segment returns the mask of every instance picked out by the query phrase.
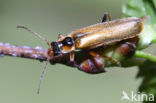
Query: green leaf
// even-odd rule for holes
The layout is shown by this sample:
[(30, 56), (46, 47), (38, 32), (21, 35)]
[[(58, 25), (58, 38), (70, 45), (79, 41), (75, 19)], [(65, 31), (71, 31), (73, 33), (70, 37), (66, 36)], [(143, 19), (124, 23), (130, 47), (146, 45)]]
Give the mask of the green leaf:
[[(154, 94), (156, 100), (156, 63), (156, 59), (155, 57), (141, 51), (142, 49), (146, 48), (153, 43), (156, 43), (156, 7), (156, 0), (126, 0), (126, 1), (125, 5), (124, 5), (122, 10), (124, 15), (122, 16), (127, 17), (149, 17), (149, 19), (145, 20), (144, 24), (144, 28), (142, 33), (139, 36), (139, 40), (140, 38), (137, 48), (137, 52), (136, 50), (135, 56), (141, 58), (139, 57), (146, 59), (145, 63), (144, 63), (139, 66), (139, 71), (137, 77), (138, 78), (142, 78), (143, 80), (138, 90), (147, 94)], [(144, 103), (154, 103), (152, 102), (144, 101)]]
[(125, 17), (146, 17), (150, 19), (145, 20), (144, 23), (144, 27), (143, 31), (139, 36), (140, 39), (138, 45), (137, 49), (143, 49), (147, 47), (153, 43), (156, 43), (156, 26), (155, 28), (156, 20), (156, 0), (126, 0), (126, 4), (124, 5), (122, 10)]
[(150, 16), (150, 22), (151, 24), (155, 24), (156, 22), (156, 18), (155, 20), (156, 14), (156, 1), (154, 0), (126, 0), (126, 4), (124, 5), (122, 10), (125, 17), (135, 16), (136, 17)]
[(153, 43), (156, 43), (156, 32), (155, 28), (153, 24), (144, 24), (144, 27), (142, 32), (139, 36), (140, 39), (138, 43), (137, 48), (138, 50), (146, 48)]
[(156, 18), (155, 20), (156, 14), (156, 10), (154, 2), (156, 0), (143, 0), (144, 6), (146, 13), (147, 16), (150, 16), (150, 22), (151, 24), (155, 24), (156, 22)]
[(146, 12), (144, 6), (144, 2), (143, 4), (142, 0), (126, 0), (126, 4), (124, 5), (122, 10), (124, 15), (124, 16), (129, 17), (131, 16), (134, 17), (132, 16), (139, 17), (146, 15)]
[[(154, 95), (154, 98), (156, 98), (156, 63), (150, 61), (146, 61), (144, 64), (139, 66), (139, 71), (137, 75), (137, 78), (143, 78), (142, 82), (139, 88), (139, 91), (142, 92), (146, 93), (147, 95), (152, 94)], [(154, 103), (152, 102), (144, 102), (147, 103)]]

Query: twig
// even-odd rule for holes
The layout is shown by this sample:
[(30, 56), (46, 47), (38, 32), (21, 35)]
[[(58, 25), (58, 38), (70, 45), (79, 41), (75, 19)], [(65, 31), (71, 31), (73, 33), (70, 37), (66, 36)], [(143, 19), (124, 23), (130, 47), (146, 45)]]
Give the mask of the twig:
[(11, 45), (8, 43), (5, 44), (1, 43), (0, 44), (0, 55), (2, 56), (6, 55), (10, 56), (19, 57), (32, 59), (36, 59), (41, 61), (45, 61), (47, 58), (47, 50), (45, 50), (38, 46), (34, 48), (31, 48), (27, 46), (18, 47), (20, 46)]

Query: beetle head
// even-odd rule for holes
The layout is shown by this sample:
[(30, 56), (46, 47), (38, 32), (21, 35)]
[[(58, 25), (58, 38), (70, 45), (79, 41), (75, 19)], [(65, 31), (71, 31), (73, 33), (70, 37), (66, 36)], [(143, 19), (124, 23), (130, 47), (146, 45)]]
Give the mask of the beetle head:
[(61, 52), (61, 51), (59, 47), (57, 42), (51, 42), (51, 45), (53, 49), (53, 52), (54, 56), (58, 56)]

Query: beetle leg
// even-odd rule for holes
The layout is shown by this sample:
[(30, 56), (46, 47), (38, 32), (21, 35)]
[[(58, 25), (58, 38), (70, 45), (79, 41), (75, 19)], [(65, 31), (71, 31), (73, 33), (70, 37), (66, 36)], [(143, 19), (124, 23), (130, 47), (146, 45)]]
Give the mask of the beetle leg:
[(94, 57), (99, 57), (99, 54), (96, 53), (92, 51), (89, 51), (89, 54)]
[[(112, 58), (108, 56), (103, 56), (103, 57), (108, 59), (112, 62), (116, 64), (121, 67), (120, 61), (119, 63), (117, 60), (115, 60)], [(101, 56), (100, 55), (92, 51), (91, 51), (88, 53), (94, 57), (96, 56), (97, 57)]]
[(103, 57), (107, 58), (108, 59), (112, 62), (116, 64), (121, 67), (120, 61), (119, 63), (117, 60), (116, 60), (108, 56), (104, 55)]
[(70, 63), (74, 63), (75, 62), (74, 59), (74, 52), (73, 50), (70, 54)]
[(58, 34), (58, 39), (61, 39), (65, 37), (61, 34)]
[(105, 13), (102, 19), (102, 22), (110, 21), (111, 19), (108, 13)]

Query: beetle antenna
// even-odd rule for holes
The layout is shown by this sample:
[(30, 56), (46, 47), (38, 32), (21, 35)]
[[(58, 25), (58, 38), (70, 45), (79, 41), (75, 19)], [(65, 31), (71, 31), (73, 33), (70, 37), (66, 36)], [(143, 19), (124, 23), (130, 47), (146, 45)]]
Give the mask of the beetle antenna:
[(22, 28), (28, 31), (29, 32), (30, 32), (40, 39), (41, 40), (45, 41), (48, 46), (50, 47), (50, 43), (43, 37), (39, 34), (35, 32), (34, 32), (30, 29), (25, 26), (18, 26), (15, 28)]
[(46, 71), (49, 60), (49, 58), (46, 62), (46, 63), (40, 77), (40, 80), (38, 86), (37, 94), (41, 93), (40, 92), (40, 89), (42, 81), (45, 71)]

